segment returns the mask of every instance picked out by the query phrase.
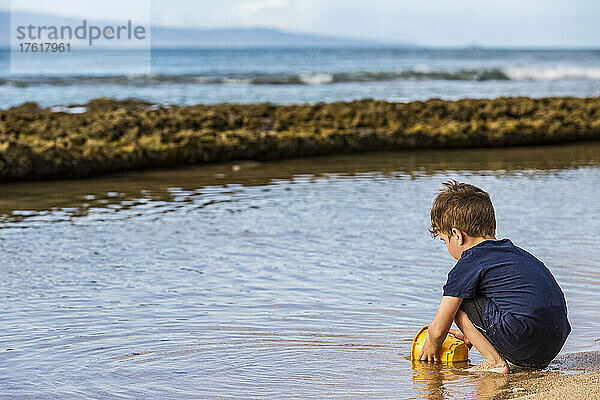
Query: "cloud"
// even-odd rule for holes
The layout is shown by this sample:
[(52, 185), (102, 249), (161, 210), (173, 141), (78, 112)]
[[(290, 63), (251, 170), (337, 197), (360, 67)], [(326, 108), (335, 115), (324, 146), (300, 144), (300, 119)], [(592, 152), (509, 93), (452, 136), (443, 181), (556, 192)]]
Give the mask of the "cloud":
[(229, 0), (231, 4), (224, 8), (228, 26), (259, 27), (266, 27), (277, 28), (290, 31), (309, 32), (318, 33), (320, 25), (326, 22), (321, 20), (325, 9), (332, 1), (316, 0), (239, 0)]
[(100, 2), (96, 0), (56, 0), (52, 1), (44, 0), (32, 0), (24, 1), (12, 0), (14, 1), (0, 3), (9, 4), (11, 12), (23, 12), (81, 18), (85, 18), (98, 21), (116, 21), (126, 19), (131, 19), (141, 23), (150, 23), (151, 19), (151, 3), (146, 0), (104, 0)]
[(230, 18), (244, 25), (260, 24), (264, 23), (265, 19), (269, 19), (276, 14), (286, 13), (284, 12), (291, 7), (289, 0), (259, 0), (255, 1), (243, 1), (238, 4), (230, 6), (227, 11), (229, 18)]

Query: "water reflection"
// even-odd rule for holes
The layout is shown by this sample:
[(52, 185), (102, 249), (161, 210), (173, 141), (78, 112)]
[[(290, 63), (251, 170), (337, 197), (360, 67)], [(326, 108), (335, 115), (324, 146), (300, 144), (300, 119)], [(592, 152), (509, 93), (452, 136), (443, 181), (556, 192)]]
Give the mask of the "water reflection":
[(469, 362), (448, 364), (411, 361), (413, 389), (421, 398), (433, 400), (460, 399), (494, 400), (511, 399), (535, 391), (537, 387), (552, 386), (555, 379), (561, 375), (567, 374), (596, 371), (600, 362), (600, 352), (594, 351), (564, 354), (560, 355), (543, 371), (512, 367), (511, 374), (505, 375), (485, 372), (470, 374), (463, 370), (470, 366)]
[(468, 362), (449, 364), (431, 363), (412, 360), (411, 360), (413, 373), (412, 376), (415, 391), (424, 398), (432, 400), (443, 400), (449, 398), (453, 398), (455, 394), (447, 389), (448, 383), (457, 381), (461, 373), (459, 368), (464, 368), (468, 366)]
[(93, 212), (102, 214), (101, 219), (146, 214), (150, 211), (162, 213), (192, 204), (196, 207), (204, 207), (224, 201), (231, 201), (231, 195), (237, 193), (241, 187), (310, 182), (320, 179), (349, 177), (374, 180), (380, 178), (414, 179), (442, 172), (452, 172), (461, 171), (467, 174), (534, 177), (552, 174), (560, 170), (600, 165), (600, 143), (587, 143), (562, 146), (521, 148), (391, 152), (299, 159), (262, 163), (247, 161), (176, 169), (121, 173), (85, 180), (8, 183), (1, 184), (0, 209), (0, 224), (27, 220), (50, 221), (64, 220), (89, 215)]
[[(446, 364), (412, 361), (412, 379), (415, 392), (422, 398), (433, 400), (462, 399), (491, 400), (509, 399), (523, 394), (528, 390), (523, 387), (531, 388), (531, 384), (541, 378), (551, 382), (557, 373), (524, 369), (518, 369), (507, 375), (485, 372), (470, 374), (463, 370), (469, 366), (468, 362), (462, 363)], [(582, 357), (579, 352), (570, 357)], [(559, 355), (559, 359), (565, 357)]]

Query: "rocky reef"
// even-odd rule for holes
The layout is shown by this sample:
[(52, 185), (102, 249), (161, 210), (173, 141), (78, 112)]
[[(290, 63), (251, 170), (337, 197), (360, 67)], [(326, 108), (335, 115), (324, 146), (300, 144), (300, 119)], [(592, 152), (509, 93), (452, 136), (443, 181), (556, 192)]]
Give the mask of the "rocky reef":
[(78, 107), (86, 112), (76, 113), (39, 108), (34, 102), (0, 111), (0, 181), (82, 178), (96, 174), (127, 170), (178, 166), (240, 159), (265, 160), (379, 150), (400, 150), (434, 148), (500, 147), (553, 144), (594, 140), (600, 140), (600, 98), (523, 98), (465, 99), (457, 101), (429, 100), (424, 102), (394, 103), (369, 99), (347, 102), (319, 103), (312, 105), (278, 105), (269, 103), (180, 106), (159, 106), (133, 99), (119, 101), (105, 98), (96, 99)]

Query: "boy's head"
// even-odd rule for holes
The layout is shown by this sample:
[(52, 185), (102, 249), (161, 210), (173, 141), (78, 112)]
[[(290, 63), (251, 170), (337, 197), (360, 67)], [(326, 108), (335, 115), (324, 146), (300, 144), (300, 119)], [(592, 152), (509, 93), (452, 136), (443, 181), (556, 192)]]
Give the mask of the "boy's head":
[(495, 234), (496, 224), (494, 209), (489, 196), (486, 192), (472, 185), (451, 180), (444, 183), (444, 187), (439, 192), (435, 199), (431, 209), (431, 226), (430, 231), (433, 236), (439, 236), (446, 244), (451, 255), (458, 260), (465, 246), (471, 243), (471, 239), (494, 238)]

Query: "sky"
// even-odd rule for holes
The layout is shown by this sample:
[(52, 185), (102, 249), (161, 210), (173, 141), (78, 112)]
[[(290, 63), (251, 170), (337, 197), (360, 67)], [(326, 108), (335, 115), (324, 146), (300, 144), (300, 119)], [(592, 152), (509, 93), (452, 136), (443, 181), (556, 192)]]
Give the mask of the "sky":
[(342, 37), (372, 39), (381, 41), (407, 43), (424, 46), (445, 47), (456, 47), (476, 45), (486, 47), (557, 47), (600, 48), (600, 0), (450, 0), (200, 0), (0, 0), (0, 9), (52, 14), (79, 17), (92, 15), (98, 19), (114, 19), (115, 15), (140, 15), (140, 8), (146, 8), (148, 17), (154, 25), (206, 28), (257, 27), (271, 27), (289, 31), (322, 34)]

